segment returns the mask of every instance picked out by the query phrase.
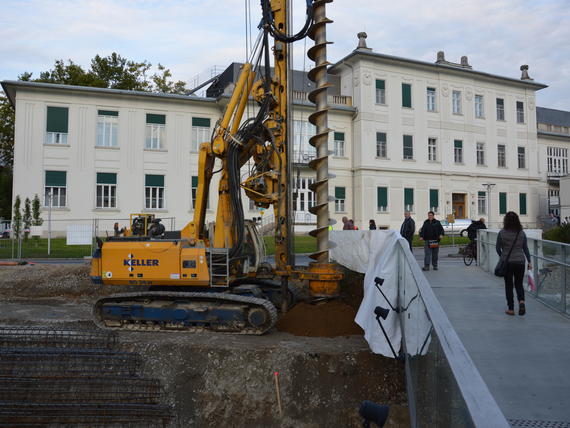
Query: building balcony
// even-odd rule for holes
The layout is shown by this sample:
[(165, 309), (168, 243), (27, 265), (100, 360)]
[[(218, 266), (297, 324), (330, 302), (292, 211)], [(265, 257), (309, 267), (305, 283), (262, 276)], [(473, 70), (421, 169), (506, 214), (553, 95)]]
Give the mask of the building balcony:
[[(332, 95), (328, 95), (327, 99), (329, 104), (334, 105), (340, 105), (345, 106), (352, 107), (352, 96)], [(298, 91), (292, 91), (292, 95), (293, 101), (310, 102), (308, 99), (308, 92)]]
[(292, 160), (293, 164), (302, 165), (308, 165), (308, 163), (316, 157), (316, 154), (315, 150), (304, 150), (300, 151), (298, 150), (294, 150), (293, 154), (293, 158)]

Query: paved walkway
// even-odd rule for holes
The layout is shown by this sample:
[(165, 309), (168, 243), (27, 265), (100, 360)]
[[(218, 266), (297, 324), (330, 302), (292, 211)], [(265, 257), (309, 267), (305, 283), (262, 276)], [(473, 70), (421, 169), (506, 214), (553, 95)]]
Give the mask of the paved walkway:
[[(526, 298), (527, 313), (523, 318), (517, 315), (512, 317), (505, 314), (506, 304), (503, 280), (474, 266), (466, 267), (461, 259), (446, 257), (453, 249), (442, 248), (438, 271), (425, 272), (428, 280), (463, 343), (507, 419), (542, 421), (561, 421), (570, 422), (570, 319), (548, 308), (529, 295)], [(423, 266), (423, 250), (415, 250), (416, 260)]]

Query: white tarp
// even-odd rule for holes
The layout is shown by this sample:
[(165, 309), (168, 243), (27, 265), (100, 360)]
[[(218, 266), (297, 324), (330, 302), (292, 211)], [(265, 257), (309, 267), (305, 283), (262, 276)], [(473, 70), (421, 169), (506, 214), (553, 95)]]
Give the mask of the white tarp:
[[(351, 270), (365, 274), (363, 287), (364, 297), (355, 320), (364, 330), (364, 336), (373, 352), (389, 357), (394, 357), (389, 345), (377, 322), (374, 310), (377, 305), (390, 310), (390, 306), (375, 285), (375, 277), (383, 278), (382, 291), (393, 307), (397, 307), (398, 299), (399, 264), (398, 259), (400, 252), (398, 240), (404, 240), (398, 232), (392, 230), (382, 231), (364, 231), (330, 231), (330, 240), (337, 245), (330, 252), (331, 259)], [(418, 295), (410, 269), (402, 269), (405, 288), (402, 293), (405, 300), (399, 303), (407, 310), (406, 319), (406, 341), (408, 354), (414, 355), (419, 352), (426, 353), (429, 340), (430, 323), (421, 300)], [(380, 319), (396, 353), (400, 350), (402, 335), (399, 314), (391, 309), (385, 321)], [(405, 251), (409, 251), (406, 242)]]
[(66, 245), (90, 245), (92, 242), (93, 232), (92, 228), (92, 224), (76, 224), (72, 225), (67, 225), (67, 236)]

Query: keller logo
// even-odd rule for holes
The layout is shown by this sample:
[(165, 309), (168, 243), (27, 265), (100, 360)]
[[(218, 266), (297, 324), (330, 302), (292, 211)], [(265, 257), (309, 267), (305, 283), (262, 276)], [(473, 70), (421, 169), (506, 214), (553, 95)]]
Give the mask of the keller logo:
[(159, 266), (159, 259), (137, 259), (132, 253), (128, 255), (128, 258), (123, 260), (123, 265), (128, 267), (128, 271), (131, 272), (133, 271), (135, 266), (143, 266), (150, 267)]

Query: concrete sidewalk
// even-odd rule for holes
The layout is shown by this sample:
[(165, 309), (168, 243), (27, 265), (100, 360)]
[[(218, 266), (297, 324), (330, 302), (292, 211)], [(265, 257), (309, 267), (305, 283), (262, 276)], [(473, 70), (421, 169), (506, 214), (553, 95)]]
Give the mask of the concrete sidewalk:
[[(548, 308), (527, 294), (526, 299), (527, 314), (522, 317), (517, 315), (513, 317), (505, 314), (506, 304), (503, 279), (487, 273), (475, 266), (466, 267), (460, 258), (446, 257), (453, 249), (441, 249), (439, 271), (430, 270), (425, 274), (442, 306), (502, 411), (508, 419), (515, 420), (570, 422), (570, 319)], [(423, 265), (423, 249), (414, 251), (418, 264)], [(514, 310), (518, 315), (518, 305)]]

